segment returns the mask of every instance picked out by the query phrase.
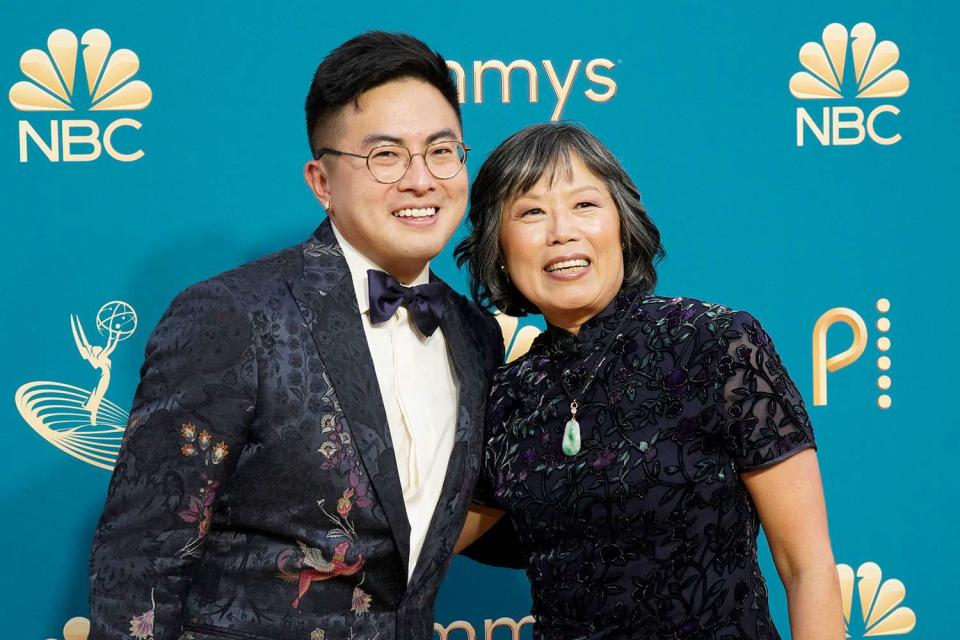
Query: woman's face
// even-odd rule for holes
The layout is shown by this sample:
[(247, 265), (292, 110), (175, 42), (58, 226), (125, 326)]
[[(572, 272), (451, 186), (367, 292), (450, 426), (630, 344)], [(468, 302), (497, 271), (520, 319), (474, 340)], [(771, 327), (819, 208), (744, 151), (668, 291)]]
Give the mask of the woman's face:
[(581, 324), (607, 306), (621, 287), (624, 275), (619, 212), (604, 182), (588, 170), (577, 155), (571, 154), (571, 175), (559, 170), (551, 186), (549, 175), (544, 175), (531, 189), (506, 204), (503, 210), (500, 240), (506, 270), (515, 287), (555, 326), (576, 331)]

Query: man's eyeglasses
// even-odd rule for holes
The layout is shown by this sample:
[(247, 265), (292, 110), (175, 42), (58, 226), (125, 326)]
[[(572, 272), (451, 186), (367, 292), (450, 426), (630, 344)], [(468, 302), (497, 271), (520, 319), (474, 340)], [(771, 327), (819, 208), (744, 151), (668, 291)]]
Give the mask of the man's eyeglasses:
[(457, 175), (465, 164), (467, 152), (471, 150), (460, 141), (440, 141), (428, 144), (422, 153), (412, 154), (407, 147), (400, 145), (386, 145), (376, 146), (366, 155), (326, 148), (318, 149), (314, 157), (317, 161), (325, 154), (340, 156), (347, 156), (365, 159), (367, 167), (374, 179), (381, 183), (389, 184), (398, 182), (405, 174), (414, 156), (419, 155), (423, 157), (427, 169), (436, 178), (440, 180), (450, 179)]

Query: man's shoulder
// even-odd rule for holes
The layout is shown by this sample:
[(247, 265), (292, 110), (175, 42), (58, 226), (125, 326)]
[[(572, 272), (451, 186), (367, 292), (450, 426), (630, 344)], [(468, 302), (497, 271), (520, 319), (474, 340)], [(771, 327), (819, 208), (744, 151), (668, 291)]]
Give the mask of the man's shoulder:
[(177, 299), (187, 299), (199, 296), (206, 297), (213, 295), (228, 296), (245, 305), (254, 304), (268, 292), (275, 291), (277, 286), (285, 286), (286, 281), (297, 274), (302, 268), (302, 244), (296, 244), (268, 255), (260, 257), (217, 274), (188, 286), (177, 295)]

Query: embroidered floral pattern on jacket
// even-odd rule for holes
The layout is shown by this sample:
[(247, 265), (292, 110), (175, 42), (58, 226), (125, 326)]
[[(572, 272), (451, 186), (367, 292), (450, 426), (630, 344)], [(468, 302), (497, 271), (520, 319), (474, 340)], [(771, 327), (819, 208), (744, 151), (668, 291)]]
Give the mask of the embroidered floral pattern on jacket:
[(344, 492), (344, 498), (352, 499), (351, 505), (363, 508), (369, 508), (373, 504), (370, 495), (368, 478), (363, 470), (350, 434), (343, 418), (338, 419), (333, 415), (328, 414), (321, 417), (321, 432), (325, 438), (318, 449), (322, 457), (320, 468), (326, 470), (335, 469), (343, 473), (348, 474), (351, 492), (349, 498)]
[[(389, 433), (349, 271), (327, 219), (306, 241), (191, 286), (176, 296), (150, 335), (129, 422), (92, 547), (90, 566), (91, 640), (186, 640), (230, 637), (306, 640), (315, 632), (322, 638), (429, 637), (433, 627), (433, 602), (467, 509), (477, 470), (487, 384), (502, 357), (502, 342), (493, 319), (449, 289), (442, 327), (453, 361), (462, 371), (456, 439), (449, 466), (456, 471), (438, 501), (433, 524), (412, 579), (406, 565), (410, 537)], [(283, 572), (296, 586), (277, 579)]]
[(153, 640), (154, 636), (154, 613), (155, 605), (153, 592), (151, 590), (151, 598), (152, 608), (138, 615), (134, 615), (130, 620), (130, 635), (137, 640)]
[(197, 523), (197, 536), (186, 543), (177, 556), (183, 558), (197, 555), (200, 544), (209, 531), (213, 516), (213, 505), (215, 501), (219, 482), (208, 479), (205, 474), (201, 474), (201, 485), (196, 495), (190, 497), (189, 507), (179, 512), (178, 515), (182, 521)]
[(198, 434), (195, 426), (191, 423), (182, 423), (179, 430), (183, 442), (180, 447), (180, 454), (186, 457), (200, 456), (207, 465), (214, 464), (220, 464), (229, 452), (229, 446), (223, 441), (218, 442), (211, 450), (210, 446), (212, 435), (205, 429)]

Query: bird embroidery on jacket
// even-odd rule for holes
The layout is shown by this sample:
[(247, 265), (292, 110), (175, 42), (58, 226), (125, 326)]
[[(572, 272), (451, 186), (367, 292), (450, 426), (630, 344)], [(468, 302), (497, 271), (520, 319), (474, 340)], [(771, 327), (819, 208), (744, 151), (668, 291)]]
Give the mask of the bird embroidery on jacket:
[(309, 547), (301, 541), (297, 543), (303, 555), (299, 569), (292, 569), (287, 563), (296, 552), (292, 549), (286, 549), (280, 552), (277, 557), (277, 565), (282, 577), (286, 580), (298, 583), (298, 595), (292, 602), (293, 607), (299, 609), (301, 599), (309, 590), (314, 581), (321, 581), (340, 576), (348, 576), (356, 574), (363, 567), (364, 561), (363, 555), (358, 553), (357, 558), (353, 564), (348, 564), (345, 559), (350, 546), (349, 541), (344, 541), (338, 544), (330, 561), (325, 560), (321, 550)]

